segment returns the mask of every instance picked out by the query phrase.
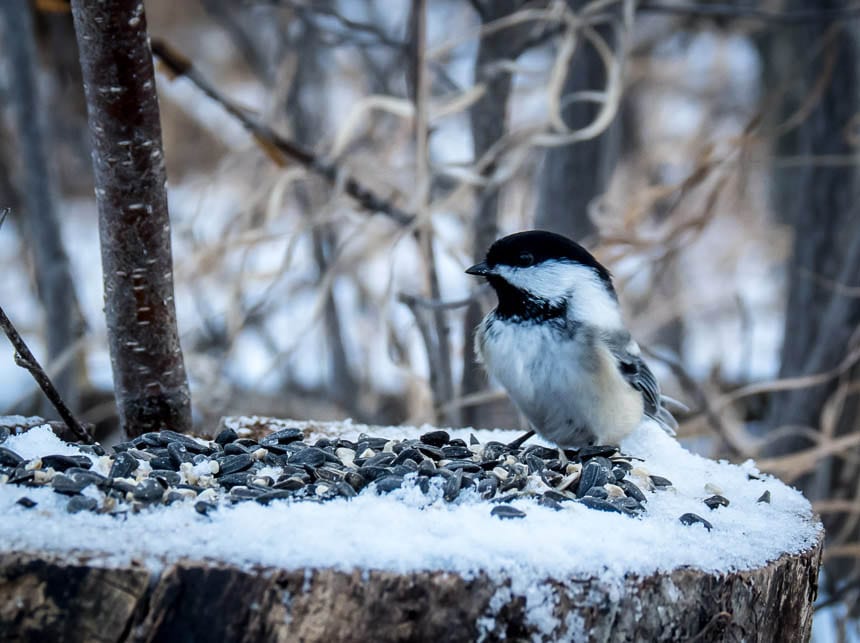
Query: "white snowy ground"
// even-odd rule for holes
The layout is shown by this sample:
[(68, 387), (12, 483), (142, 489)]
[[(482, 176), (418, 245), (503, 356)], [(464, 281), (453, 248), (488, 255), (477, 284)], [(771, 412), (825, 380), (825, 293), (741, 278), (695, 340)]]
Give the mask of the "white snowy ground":
[[(264, 507), (252, 502), (224, 506), (206, 517), (195, 512), (191, 503), (163, 506), (122, 517), (65, 511), (66, 498), (46, 489), (0, 484), (0, 551), (38, 551), (60, 555), (84, 555), (93, 562), (110, 566), (136, 561), (155, 569), (178, 559), (215, 560), (242, 566), (263, 565), (290, 569), (328, 567), (344, 570), (358, 568), (405, 572), (415, 570), (447, 570), (468, 575), (481, 571), (515, 579), (515, 587), (526, 588), (545, 579), (589, 575), (611, 582), (629, 573), (646, 574), (689, 566), (716, 573), (759, 567), (787, 552), (800, 552), (815, 542), (820, 528), (806, 499), (797, 491), (766, 475), (751, 481), (747, 474), (760, 475), (751, 461), (742, 466), (716, 462), (691, 454), (653, 424), (645, 424), (621, 445), (625, 454), (642, 457), (649, 473), (671, 479), (675, 488), (647, 493), (647, 516), (635, 518), (592, 510), (575, 503), (565, 503), (562, 511), (547, 509), (527, 499), (511, 503), (528, 513), (524, 519), (504, 520), (490, 516), (491, 505), (468, 492), (455, 504), (444, 503), (440, 493), (428, 500), (417, 488), (404, 488), (382, 497), (368, 490), (351, 500), (335, 500), (324, 503), (278, 501)], [(46, 426), (9, 439), (4, 445), (29, 458), (55, 453), (77, 453), (76, 447), (62, 443)], [(346, 423), (340, 427), (348, 439), (363, 431), (390, 437), (418, 436), (422, 428), (368, 427)], [(684, 526), (677, 518), (688, 511), (701, 515), (714, 525), (710, 532), (700, 525)], [(717, 492), (730, 499), (731, 505), (710, 511), (701, 500)], [(478, 440), (510, 439), (510, 432), (477, 431)], [(39, 504), (27, 510), (15, 502), (25, 495)], [(307, 432), (330, 432), (334, 425), (313, 424)], [(771, 492), (771, 504), (756, 502), (766, 489)], [(469, 430), (454, 430), (452, 436), (468, 438)]]

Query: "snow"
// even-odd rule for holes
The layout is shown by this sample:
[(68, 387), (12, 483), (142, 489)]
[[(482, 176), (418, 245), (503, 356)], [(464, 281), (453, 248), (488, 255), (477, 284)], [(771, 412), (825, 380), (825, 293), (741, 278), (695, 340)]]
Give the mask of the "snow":
[(81, 453), (77, 447), (66, 443), (55, 435), (49, 425), (42, 425), (19, 435), (13, 435), (3, 442), (3, 446), (10, 449), (28, 460), (47, 455), (77, 455)]
[[(689, 565), (712, 573), (754, 568), (787, 552), (799, 552), (814, 542), (819, 529), (808, 502), (797, 491), (768, 476), (750, 481), (747, 474), (760, 475), (751, 461), (741, 466), (715, 462), (689, 453), (657, 427), (646, 423), (622, 445), (625, 453), (642, 457), (649, 473), (670, 478), (675, 488), (648, 493), (647, 515), (640, 519), (599, 512), (569, 502), (559, 513), (524, 499), (511, 503), (528, 514), (524, 520), (502, 521), (489, 515), (489, 506), (470, 494), (454, 506), (443, 503), (440, 492), (426, 497), (412, 486), (383, 497), (365, 492), (357, 498), (324, 503), (284, 502), (265, 507), (250, 503), (226, 506), (210, 517), (199, 516), (188, 504), (148, 510), (120, 519), (99, 515), (65, 515), (65, 498), (45, 489), (0, 485), (0, 545), (5, 549), (22, 549), (101, 556), (106, 564), (122, 564), (135, 558), (154, 566), (181, 558), (215, 559), (240, 565), (260, 564), (286, 568), (331, 567), (346, 570), (356, 567), (404, 572), (412, 570), (447, 570), (468, 574), (483, 571), (535, 578), (593, 574), (621, 578), (627, 573), (649, 574)], [(4, 445), (28, 458), (56, 453), (75, 454), (78, 448), (61, 442), (45, 425), (9, 439)], [(417, 435), (422, 429), (395, 427), (380, 428), (345, 424), (346, 438), (365, 430), (383, 436)], [(731, 506), (710, 512), (702, 503), (706, 484), (731, 500)], [(688, 511), (704, 516), (715, 526), (711, 533), (699, 526), (682, 526), (677, 518)], [(39, 502), (37, 511), (27, 511), (14, 502), (24, 494)], [(476, 431), (480, 441), (510, 437), (508, 432)], [(772, 493), (771, 505), (756, 502), (765, 489)], [(314, 430), (331, 432), (331, 425), (316, 425)], [(467, 430), (452, 430), (452, 435), (469, 436)]]
[[(751, 460), (740, 466), (711, 460), (690, 453), (653, 423), (647, 422), (622, 444), (623, 453), (643, 458), (639, 469), (671, 479), (674, 488), (647, 492), (647, 514), (639, 519), (592, 510), (572, 502), (557, 512), (524, 498), (511, 503), (528, 514), (522, 520), (501, 520), (490, 515), (490, 505), (469, 491), (453, 504), (444, 503), (438, 484), (425, 497), (416, 486), (406, 486), (384, 497), (367, 490), (352, 500), (341, 499), (324, 503), (277, 501), (265, 507), (252, 502), (221, 506), (206, 517), (195, 512), (191, 501), (117, 516), (65, 512), (66, 498), (48, 489), (0, 485), (0, 549), (7, 551), (37, 551), (60, 556), (85, 556), (91, 563), (110, 567), (138, 561), (155, 570), (180, 559), (218, 561), (246, 567), (369, 569), (403, 573), (421, 570), (445, 570), (469, 577), (481, 572), (511, 581), (500, 592), (526, 597), (527, 618), (542, 632), (552, 632), (557, 623), (552, 611), (556, 600), (547, 580), (597, 576), (608, 588), (620, 587), (627, 574), (646, 575), (690, 566), (707, 572), (722, 573), (759, 567), (786, 553), (798, 553), (815, 543), (821, 528), (802, 494), (769, 476), (760, 474)], [(310, 437), (339, 435), (352, 440), (363, 432), (385, 437), (416, 437), (431, 427), (371, 427), (349, 423), (306, 423), (254, 418), (232, 418), (226, 424), (238, 429), (263, 422), (273, 429), (299, 425)], [(78, 454), (76, 446), (63, 443), (46, 425), (9, 439), (4, 445), (29, 459), (55, 453)], [(684, 526), (677, 519), (685, 512), (699, 513), (714, 525), (710, 532), (700, 525)], [(701, 501), (715, 491), (730, 499), (731, 505), (710, 512)], [(511, 439), (509, 430), (473, 431), (480, 441)], [(27, 510), (15, 502), (25, 495), (39, 504)], [(471, 429), (450, 429), (451, 436), (468, 439)], [(772, 494), (771, 504), (756, 502), (766, 489)], [(493, 601), (503, 606), (511, 596), (499, 595)], [(86, 492), (96, 498), (101, 492), (92, 487)], [(492, 613), (481, 620), (490, 628)]]

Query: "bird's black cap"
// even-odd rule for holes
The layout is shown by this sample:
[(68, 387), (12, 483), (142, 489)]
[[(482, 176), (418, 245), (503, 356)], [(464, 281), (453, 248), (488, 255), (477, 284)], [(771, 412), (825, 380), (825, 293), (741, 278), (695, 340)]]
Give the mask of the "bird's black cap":
[[(611, 282), (611, 274), (591, 253), (578, 243), (558, 234), (541, 230), (531, 230), (510, 235), (496, 241), (489, 249), (484, 266), (489, 270), (499, 265), (518, 267), (526, 267), (553, 260), (574, 262), (592, 268), (603, 281)], [(483, 274), (476, 271), (469, 274)], [(483, 265), (479, 264), (475, 268)]]

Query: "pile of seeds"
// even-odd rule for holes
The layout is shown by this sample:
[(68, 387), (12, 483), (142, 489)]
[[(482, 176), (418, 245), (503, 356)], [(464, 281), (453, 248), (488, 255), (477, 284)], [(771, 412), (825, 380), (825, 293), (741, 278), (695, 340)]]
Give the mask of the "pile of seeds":
[[(641, 489), (665, 489), (673, 484), (667, 479), (650, 475), (634, 458), (622, 455), (613, 446), (591, 446), (578, 449), (562, 449), (533, 445), (514, 448), (497, 441), (480, 442), (473, 434), (468, 443), (441, 430), (427, 432), (418, 439), (395, 440), (362, 434), (355, 440), (319, 438), (311, 445), (299, 428), (286, 428), (254, 440), (227, 428), (211, 442), (167, 430), (149, 433), (115, 446), (111, 456), (99, 445), (79, 447), (86, 455), (51, 455), (28, 461), (1, 444), (9, 435), (0, 435), (0, 482), (30, 487), (50, 486), (55, 492), (69, 496), (68, 510), (122, 513), (158, 504), (191, 501), (201, 514), (214, 510), (220, 501), (269, 503), (274, 500), (289, 499), (319, 502), (335, 498), (351, 498), (363, 491), (387, 493), (411, 484), (426, 494), (436, 493), (450, 503), (468, 492), (494, 504), (491, 513), (502, 518), (524, 517), (525, 513), (507, 503), (518, 498), (533, 498), (541, 505), (560, 511), (565, 503), (579, 503), (591, 509), (637, 516), (645, 511), (646, 496)], [(684, 523), (708, 522), (694, 514), (684, 514)], [(18, 503), (26, 507), (36, 504), (24, 495)]]

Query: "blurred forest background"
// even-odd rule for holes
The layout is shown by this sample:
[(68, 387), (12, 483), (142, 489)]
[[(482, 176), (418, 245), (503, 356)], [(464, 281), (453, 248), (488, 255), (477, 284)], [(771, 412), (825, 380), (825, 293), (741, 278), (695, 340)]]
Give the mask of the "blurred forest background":
[[(613, 271), (626, 316), (667, 393), (690, 406), (679, 435), (691, 448), (711, 457), (749, 459), (807, 492), (829, 528), (817, 638), (858, 636), (852, 621), (860, 588), (860, 198), (860, 5), (836, 1), (426, 0), (145, 0), (149, 34), (163, 51), (180, 53), (194, 66), (191, 74), (156, 66), (169, 189), (178, 320), (197, 428), (210, 433), (222, 414), (517, 428), (522, 422), (501, 392), (490, 385), (472, 358), (471, 330), (494, 301), (463, 272), (501, 234), (536, 227), (558, 231), (586, 244)], [(0, 303), (54, 376), (71, 407), (109, 441), (117, 426), (104, 317), (97, 217), (82, 78), (71, 12), (65, 0), (11, 1), (0, 7), (0, 204), (13, 210), (0, 235)], [(0, 366), (0, 413), (45, 413), (34, 383), (10, 358)], [(282, 154), (284, 141), (306, 155)]]

